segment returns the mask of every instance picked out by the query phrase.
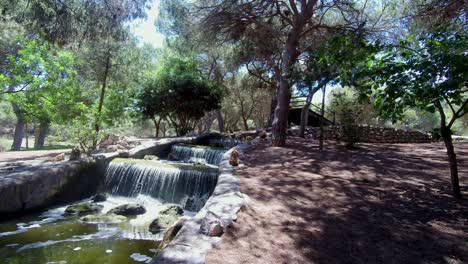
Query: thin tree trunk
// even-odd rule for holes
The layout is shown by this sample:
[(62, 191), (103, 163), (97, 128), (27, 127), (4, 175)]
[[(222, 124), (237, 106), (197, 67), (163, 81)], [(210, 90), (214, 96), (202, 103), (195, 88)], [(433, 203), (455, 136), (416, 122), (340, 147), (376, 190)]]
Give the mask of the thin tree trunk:
[(248, 125), (248, 121), (243, 115), (242, 117), (244, 129), (246, 131), (250, 130), (249, 129)]
[(306, 99), (306, 101), (301, 111), (301, 115), (300, 126), (299, 136), (303, 138), (305, 137), (305, 128), (308, 124), (309, 110), (313, 97), (317, 90), (318, 89), (309, 89), (309, 93)]
[[(104, 101), (105, 94), (107, 83), (108, 76), (110, 67), (110, 63), (111, 55), (109, 51), (106, 58), (106, 60), (105, 69), (101, 91), (98, 108), (98, 116), (100, 116), (102, 112)], [(99, 123), (99, 117), (96, 121), (95, 128), (96, 132), (99, 132), (100, 128)]]
[(21, 150), (22, 143), (24, 132), (25, 121), (24, 120), (24, 115), (20, 108), (16, 103), (12, 103), (12, 107), (15, 114), (17, 118), (17, 120), (14, 132), (13, 138), (13, 142), (11, 148), (12, 151), (17, 151)]
[(29, 147), (29, 138), (28, 129), (28, 125), (26, 122), (25, 127), (25, 134), (26, 148), (28, 151)]
[(320, 131), (319, 146), (319, 150), (323, 150), (324, 132), (324, 121), (325, 103), (326, 85), (324, 85), (323, 88), (322, 103), (321, 107), (320, 126)]
[(223, 133), (224, 131), (225, 133), (225, 122), (223, 117), (222, 114), (221, 109), (220, 111), (219, 109), (215, 111), (216, 115), (216, 116), (218, 123), (219, 132)]
[(446, 124), (446, 118), (445, 113), (440, 103), (441, 102), (436, 102), (436, 106), (438, 109), (441, 119), (440, 123), (441, 135), (444, 141), (446, 147), (447, 155), (449, 162), (451, 181), (453, 194), (456, 199), (461, 199), (462, 197), (461, 191), (459, 183), (458, 172), (458, 168), (456, 154), (454, 148), (452, 139), (451, 130)]
[(48, 123), (40, 123), (38, 127), (36, 127), (35, 135), (34, 148), (35, 150), (43, 149), (45, 143), (45, 139), (48, 131), (49, 125)]
[(275, 110), (277, 105), (278, 100), (277, 99), (278, 94), (277, 90), (279, 89), (276, 89), (276, 93), (274, 95), (271, 100), (270, 113), (268, 120), (268, 127), (272, 127), (273, 122), (275, 114)]
[(155, 137), (158, 138), (159, 138), (160, 129), (160, 125), (162, 118), (160, 118), (157, 120), (154, 116), (153, 120), (155, 127)]

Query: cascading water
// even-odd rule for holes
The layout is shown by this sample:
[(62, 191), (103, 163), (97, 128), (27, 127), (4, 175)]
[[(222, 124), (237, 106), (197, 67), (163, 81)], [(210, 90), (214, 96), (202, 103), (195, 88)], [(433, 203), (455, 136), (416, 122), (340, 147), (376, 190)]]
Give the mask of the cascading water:
[(222, 147), (225, 149), (229, 149), (243, 143), (243, 141), (242, 140), (234, 139), (211, 139), (209, 142), (211, 146)]
[(134, 197), (141, 194), (148, 195), (168, 203), (176, 203), (190, 211), (198, 211), (204, 204), (216, 186), (218, 173), (217, 168), (206, 166), (199, 166), (169, 162), (137, 160), (120, 159), (116, 159), (109, 164), (105, 177), (105, 191), (115, 195)]
[(219, 164), (225, 152), (225, 149), (210, 148), (205, 146), (183, 145), (173, 145), (172, 147), (170, 156), (178, 160), (183, 161), (188, 161), (192, 158), (198, 158), (205, 159), (208, 164), (217, 165)]

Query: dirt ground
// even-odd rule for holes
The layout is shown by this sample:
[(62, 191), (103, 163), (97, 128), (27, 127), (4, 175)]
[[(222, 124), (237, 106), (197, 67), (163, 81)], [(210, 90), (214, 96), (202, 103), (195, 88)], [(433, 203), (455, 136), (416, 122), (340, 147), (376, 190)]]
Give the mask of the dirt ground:
[(250, 196), (250, 205), (238, 214), (238, 220), (223, 237), (220, 245), (207, 256), (207, 264), (249, 263), (396, 263), (468, 263), (468, 154), (468, 144), (456, 144), (456, 148), (459, 160), (460, 178), (465, 200), (457, 203), (452, 197), (444, 146), (440, 144), (360, 144), (357, 150), (348, 150), (331, 142), (327, 142), (325, 151), (319, 153), (317, 142), (295, 138), (290, 140), (286, 148), (259, 146), (244, 158), (245, 166), (238, 169), (236, 173), (241, 180), (242, 191)]

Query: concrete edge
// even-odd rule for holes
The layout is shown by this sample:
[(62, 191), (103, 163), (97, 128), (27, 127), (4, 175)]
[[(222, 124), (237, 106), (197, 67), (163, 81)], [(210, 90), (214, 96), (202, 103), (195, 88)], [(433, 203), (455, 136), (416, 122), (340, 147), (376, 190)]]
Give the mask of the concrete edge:
[(241, 156), (247, 152), (258, 141), (254, 140), (249, 144), (242, 144), (228, 150), (224, 155), (222, 160), (219, 165), (219, 169), (220, 173), (217, 184), (213, 193), (203, 208), (192, 218), (187, 220), (182, 228), (177, 235), (168, 246), (157, 255), (153, 259), (150, 263), (157, 264), (200, 264), (205, 263), (205, 258), (207, 254), (215, 245), (221, 241), (221, 237), (211, 236), (200, 233), (203, 224), (215, 222), (222, 226), (224, 233), (237, 219), (237, 212), (248, 203), (248, 196), (240, 192), (240, 180), (234, 174), (234, 167), (229, 164), (231, 154), (235, 149)]

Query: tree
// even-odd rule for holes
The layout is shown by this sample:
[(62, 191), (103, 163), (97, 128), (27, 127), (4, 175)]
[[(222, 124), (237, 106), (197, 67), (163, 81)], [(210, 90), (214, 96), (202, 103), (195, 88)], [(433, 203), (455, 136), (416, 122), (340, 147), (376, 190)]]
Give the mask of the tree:
[[(468, 113), (468, 90), (467, 86), (468, 78), (468, 63), (466, 51), (468, 47), (468, 39), (466, 33), (442, 30), (434, 33), (430, 33), (414, 41), (410, 39), (403, 41), (396, 47), (390, 47), (368, 64), (368, 70), (361, 73), (364, 79), (371, 79), (365, 92), (374, 98), (374, 105), (385, 116), (396, 120), (401, 119), (406, 108), (415, 107), (431, 112), (438, 112), (440, 116), (440, 131), (446, 147), (449, 162), (453, 194), (458, 199), (462, 197), (459, 184), (457, 160), (452, 140), (452, 134), (451, 129), (456, 121)], [(448, 107), (444, 108), (445, 103)], [(448, 113), (445, 109), (449, 109)]]
[[(356, 3), (349, 1), (336, 1), (331, 4), (315, 0), (293, 1), (264, 1), (260, 0), (247, 2), (241, 1), (210, 1), (202, 5), (202, 10), (207, 12), (203, 20), (208, 31), (225, 41), (235, 41), (245, 34), (253, 30), (258, 35), (269, 36), (264, 38), (263, 42), (281, 42), (281, 53), (279, 60), (277, 81), (278, 101), (275, 111), (275, 117), (272, 124), (273, 146), (284, 146), (286, 141), (287, 120), (292, 86), (292, 69), (299, 57), (310, 44), (315, 45), (322, 40), (323, 36), (330, 32), (336, 33), (344, 29), (360, 28), (364, 25), (362, 20), (365, 16), (359, 15), (360, 11)], [(313, 40), (312, 43), (307, 43), (307, 39)]]
[(168, 120), (179, 136), (184, 135), (193, 130), (200, 119), (204, 116), (206, 112), (219, 109), (223, 95), (222, 89), (217, 85), (202, 78), (192, 58), (184, 59), (169, 55), (162, 62), (160, 67), (154, 77), (145, 84), (139, 96), (139, 100), (137, 106), (144, 115), (150, 118), (158, 117)]
[(47, 129), (51, 121), (55, 120), (58, 122), (76, 114), (76, 110), (79, 105), (73, 103), (79, 95), (75, 85), (76, 72), (74, 66), (74, 58), (72, 53), (61, 50), (35, 39), (31, 40), (21, 38), (17, 39), (18, 51), (15, 55), (8, 56), (8, 64), (0, 74), (0, 85), (2, 89), (7, 95), (8, 101), (12, 103), (13, 109), (17, 117), (17, 121), (12, 150), (19, 150), (22, 142), (24, 126), (28, 122), (34, 122), (38, 123), (36, 131), (35, 148), (38, 149), (43, 147)]

